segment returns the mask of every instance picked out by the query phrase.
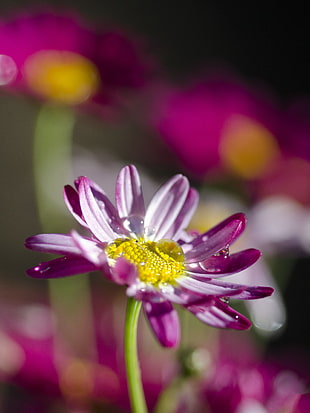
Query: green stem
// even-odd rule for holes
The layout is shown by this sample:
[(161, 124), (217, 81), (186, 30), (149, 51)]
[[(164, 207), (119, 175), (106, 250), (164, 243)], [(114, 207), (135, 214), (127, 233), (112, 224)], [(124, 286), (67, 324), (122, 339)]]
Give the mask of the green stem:
[[(33, 165), (35, 189), (39, 219), (43, 231), (50, 232), (56, 232), (55, 226), (61, 228), (63, 223), (59, 209), (62, 201), (61, 195), (64, 184), (66, 184), (72, 180), (71, 161), (72, 136), (75, 120), (74, 112), (68, 107), (57, 106), (49, 104), (45, 104), (41, 108), (38, 115), (35, 128), (33, 147)], [(54, 201), (58, 199), (58, 203)]]
[(128, 387), (132, 410), (133, 413), (147, 413), (147, 409), (141, 378), (137, 347), (137, 332), (138, 320), (141, 307), (141, 302), (129, 297), (127, 307), (125, 327), (125, 355), (127, 375)]
[[(47, 103), (41, 107), (36, 121), (33, 146), (33, 164), (34, 180), (38, 214), (41, 227), (44, 232), (66, 232), (67, 216), (62, 196), (63, 186), (72, 181), (72, 139), (75, 122), (75, 113), (70, 107)], [(49, 293), (51, 306), (55, 314), (57, 322), (57, 330), (55, 344), (55, 355), (57, 352), (57, 342), (66, 343), (74, 356), (87, 357), (93, 357), (94, 348), (92, 315), (89, 280), (85, 274), (61, 279), (49, 279)]]

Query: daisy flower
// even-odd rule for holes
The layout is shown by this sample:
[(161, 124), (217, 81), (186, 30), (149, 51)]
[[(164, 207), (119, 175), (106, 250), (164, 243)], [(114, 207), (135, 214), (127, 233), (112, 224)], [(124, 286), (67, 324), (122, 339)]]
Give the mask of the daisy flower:
[(86, 102), (100, 105), (116, 101), (120, 91), (133, 88), (140, 87), (145, 82), (146, 66), (137, 49), (135, 42), (119, 31), (113, 30), (97, 31), (89, 28), (74, 15), (69, 13), (63, 14), (47, 11), (25, 13), (6, 20), (0, 21), (0, 84), (6, 85), (12, 89), (31, 94), (44, 100), (54, 101), (70, 105), (76, 105)]
[(229, 255), (229, 246), (238, 238), (245, 228), (245, 216), (241, 213), (234, 214), (210, 230), (202, 234), (188, 233), (185, 230), (197, 205), (198, 195), (195, 189), (191, 188), (186, 177), (179, 174), (174, 176), (157, 190), (146, 210), (139, 175), (133, 164), (123, 168), (119, 173), (116, 184), (115, 206), (108, 198), (103, 190), (94, 182), (86, 177), (79, 177), (75, 182), (75, 188), (67, 185), (64, 190), (65, 201), (70, 211), (76, 219), (88, 232), (88, 236), (79, 235), (74, 229), (70, 234), (40, 234), (28, 238), (25, 243), (27, 248), (38, 251), (63, 255), (48, 262), (44, 262), (26, 271), (29, 276), (37, 278), (58, 278), (96, 270), (100, 270), (113, 282), (127, 286), (126, 292), (129, 297), (142, 301), (145, 313), (158, 340), (163, 346), (172, 347), (179, 343), (180, 331), (178, 315), (172, 304), (178, 304), (191, 312), (201, 321), (215, 327), (239, 329), (248, 329), (251, 324), (249, 320), (229, 306), (229, 298), (242, 299), (255, 299), (268, 296), (274, 291), (271, 287), (238, 285), (217, 278), (238, 272), (252, 265), (260, 257), (260, 251), (252, 248)]

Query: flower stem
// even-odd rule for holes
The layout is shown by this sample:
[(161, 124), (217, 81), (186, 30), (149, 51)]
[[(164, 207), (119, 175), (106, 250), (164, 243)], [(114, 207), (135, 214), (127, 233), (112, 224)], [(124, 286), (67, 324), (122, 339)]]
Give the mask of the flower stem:
[(58, 106), (47, 103), (41, 106), (36, 122), (33, 146), (33, 165), (35, 189), (39, 218), (42, 229), (47, 232), (56, 232), (58, 228), (62, 231), (65, 218), (61, 193), (64, 185), (72, 180), (71, 162), (72, 138), (73, 130), (75, 122), (75, 115), (71, 108), (67, 107)]
[[(63, 232), (67, 225), (66, 209), (63, 205), (61, 193), (64, 185), (72, 180), (72, 141), (75, 122), (75, 112), (69, 107), (46, 103), (41, 107), (36, 121), (33, 144), (33, 167), (35, 191), (40, 225), (44, 232)], [(53, 279), (48, 280), (50, 303), (57, 320), (57, 328), (55, 340), (55, 348), (58, 342), (65, 342), (74, 356), (83, 356), (92, 358), (95, 352), (90, 289), (88, 277), (83, 274), (73, 278)]]
[(132, 413), (147, 413), (147, 409), (141, 378), (137, 347), (137, 330), (139, 315), (142, 303), (132, 298), (128, 298), (125, 326), (125, 356), (127, 375), (128, 387), (132, 410)]

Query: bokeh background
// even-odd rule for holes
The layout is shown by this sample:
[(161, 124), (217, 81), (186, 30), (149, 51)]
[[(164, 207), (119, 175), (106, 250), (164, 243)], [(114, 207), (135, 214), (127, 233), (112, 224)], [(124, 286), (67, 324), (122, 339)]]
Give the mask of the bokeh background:
[[(74, 150), (74, 176), (86, 173), (91, 175), (104, 187), (112, 191), (116, 173), (123, 164), (135, 163), (145, 172), (144, 181), (148, 185), (147, 196), (170, 175), (178, 172), (189, 173), (192, 183), (204, 192), (219, 186), (223, 193), (231, 195), (236, 187), (234, 178), (231, 190), (226, 180), (225, 186), (211, 174), (207, 179), (198, 177), (179, 159), (176, 151), (161, 137), (161, 129), (154, 127), (153, 118), (161, 91), (182, 89), (209, 75), (220, 74), (239, 81), (262, 94), (282, 115), (283, 122), (294, 107), (301, 107), (303, 131), (300, 156), (309, 166), (310, 152), (310, 96), (309, 27), (305, 10), (299, 3), (279, 6), (274, 3), (196, 1), (192, 2), (153, 1), (64, 1), (34, 2), (2, 0), (0, 6), (0, 22), (4, 23), (20, 12), (48, 9), (63, 12), (73, 11), (90, 27), (100, 30), (110, 27), (120, 29), (136, 39), (149, 69), (146, 86), (125, 95), (124, 105), (119, 112), (103, 117), (88, 111), (77, 110), (73, 134)], [(0, 91), (0, 123), (1, 127), (0, 156), (1, 202), (0, 206), (1, 228), (0, 304), (4, 314), (9, 314), (7, 307), (45, 303), (48, 299), (48, 287), (44, 281), (30, 279), (25, 274), (25, 270), (40, 261), (40, 255), (27, 251), (23, 245), (25, 237), (41, 232), (41, 225), (38, 217), (32, 165), (33, 135), (40, 103), (26, 93), (21, 93), (2, 87)], [(310, 214), (310, 174), (307, 166), (302, 179), (309, 183), (302, 186), (303, 199), (294, 199), (302, 209), (304, 220), (291, 216), (282, 219), (294, 219), (294, 237), (303, 232), (303, 247), (296, 246), (296, 242), (290, 247), (275, 249), (267, 264), (279, 285), (288, 319), (278, 333), (262, 336), (255, 331), (251, 333), (258, 342), (263, 342), (265, 351), (271, 358), (276, 354), (302, 354), (305, 366), (309, 361), (310, 330), (308, 316), (308, 306), (310, 286), (310, 236), (306, 237)], [(49, 194), (61, 216), (60, 222), (53, 222), (55, 232), (70, 230), (73, 221), (62, 204), (62, 182), (58, 182), (59, 190)], [(91, 280), (93, 290), (115, 291), (113, 287), (96, 274)], [(299, 187), (298, 174), (287, 184)], [(5, 390), (2, 399), (4, 413), (6, 404)], [(262, 221), (268, 234), (268, 219)], [(240, 190), (239, 186), (235, 194), (239, 200)], [(294, 118), (297, 130), (301, 124)], [(300, 139), (291, 133), (292, 141)], [(252, 185), (247, 181), (246, 188)]]

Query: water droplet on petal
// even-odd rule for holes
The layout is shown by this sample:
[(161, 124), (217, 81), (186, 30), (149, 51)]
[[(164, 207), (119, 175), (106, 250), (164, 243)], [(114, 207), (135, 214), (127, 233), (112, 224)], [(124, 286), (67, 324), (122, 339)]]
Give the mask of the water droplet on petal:
[(160, 239), (156, 244), (157, 248), (164, 253), (167, 254), (176, 261), (180, 262), (184, 262), (184, 253), (182, 247), (177, 243), (176, 242), (169, 239)]
[(40, 274), (44, 274), (46, 272), (51, 268), (48, 263), (41, 263), (41, 264), (35, 267), (34, 266), (34, 271), (40, 273)]
[(221, 297), (220, 300), (226, 304), (229, 304), (230, 302), (230, 298), (228, 297)]
[(226, 247), (219, 251), (215, 254), (213, 255), (216, 256), (220, 256), (224, 258), (227, 258), (229, 255), (229, 246), (226, 246)]
[(137, 215), (131, 215), (124, 219), (123, 224), (125, 229), (126, 229), (131, 233), (138, 235), (142, 235), (144, 232), (144, 220), (141, 216)]
[(155, 233), (156, 233), (156, 229), (153, 227), (146, 227), (144, 231), (146, 239), (147, 238), (152, 238)]

